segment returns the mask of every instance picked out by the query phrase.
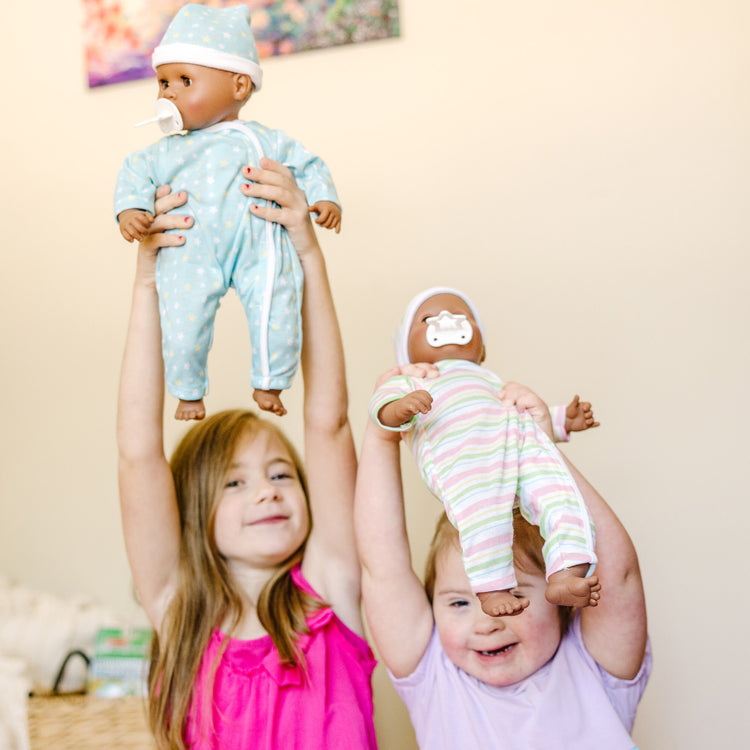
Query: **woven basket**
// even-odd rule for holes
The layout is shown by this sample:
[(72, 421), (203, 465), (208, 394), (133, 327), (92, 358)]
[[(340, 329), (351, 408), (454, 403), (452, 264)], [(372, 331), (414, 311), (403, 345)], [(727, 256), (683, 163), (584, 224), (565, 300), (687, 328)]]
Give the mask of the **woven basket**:
[(98, 698), (92, 695), (53, 695), (48, 697), (32, 696), (29, 700), (28, 712), (30, 744), (31, 750), (96, 750), (125, 748), (135, 750), (155, 750), (155, 745), (147, 724), (146, 707), (143, 698), (132, 697), (113, 699)]

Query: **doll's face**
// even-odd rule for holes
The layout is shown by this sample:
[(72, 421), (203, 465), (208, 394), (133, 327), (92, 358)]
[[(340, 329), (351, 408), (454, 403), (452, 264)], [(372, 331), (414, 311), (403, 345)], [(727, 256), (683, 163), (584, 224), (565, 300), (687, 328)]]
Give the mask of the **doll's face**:
[(188, 63), (169, 63), (157, 67), (157, 75), (159, 86), (159, 98), (164, 98), (173, 102), (182, 116), (184, 128), (188, 130), (196, 130), (208, 127), (219, 122), (237, 119), (238, 112), (249, 94), (251, 85), (247, 76)]
[[(421, 362), (433, 363), (448, 359), (459, 359), (471, 361), (478, 364), (485, 360), (485, 351), (481, 333), (468, 305), (459, 297), (452, 294), (442, 293), (433, 296), (424, 301), (416, 311), (409, 331), (407, 345), (409, 361), (414, 363)], [(437, 317), (443, 310), (455, 315), (464, 315), (472, 330), (472, 338), (467, 344), (448, 344), (436, 347), (429, 344), (427, 338), (428, 318)]]

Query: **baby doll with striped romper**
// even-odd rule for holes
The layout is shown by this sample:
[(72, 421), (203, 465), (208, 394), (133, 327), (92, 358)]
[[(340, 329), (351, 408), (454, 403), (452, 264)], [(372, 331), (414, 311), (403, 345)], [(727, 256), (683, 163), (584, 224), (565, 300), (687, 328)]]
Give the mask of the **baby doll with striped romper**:
[[(596, 606), (601, 592), (597, 576), (590, 575), (596, 562), (593, 527), (584, 501), (559, 452), (529, 414), (519, 412), (515, 406), (504, 406), (500, 395), (505, 383), (481, 365), (485, 357), (482, 322), (471, 300), (457, 290), (436, 286), (417, 295), (410, 301), (396, 337), (398, 364), (434, 363), (440, 374), (435, 378), (391, 377), (377, 389), (370, 402), (370, 415), (382, 427), (400, 432), (414, 454), (423, 478), (429, 489), (444, 503), (447, 516), (458, 531), (466, 573), (484, 611), (491, 616), (520, 614), (529, 601), (512, 593), (516, 583), (513, 565), (513, 507), (517, 503), (524, 518), (540, 528), (543, 538), (547, 580), (546, 599), (556, 605), (581, 607)], [(588, 404), (580, 403), (576, 397), (567, 409), (568, 430), (596, 426)]]

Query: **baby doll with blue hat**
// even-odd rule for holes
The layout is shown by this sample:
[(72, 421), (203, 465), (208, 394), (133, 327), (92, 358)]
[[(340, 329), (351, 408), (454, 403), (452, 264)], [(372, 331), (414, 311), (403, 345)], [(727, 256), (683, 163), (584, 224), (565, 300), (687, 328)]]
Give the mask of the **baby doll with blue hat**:
[(218, 9), (189, 3), (176, 14), (151, 60), (160, 84), (155, 117), (163, 132), (178, 131), (127, 157), (120, 171), (115, 191), (114, 210), (124, 239), (140, 241), (150, 231), (156, 187), (168, 184), (188, 193), (189, 201), (179, 210), (194, 219), (184, 245), (160, 249), (156, 273), (162, 334), (162, 348), (167, 388), (179, 401), (176, 419), (201, 419), (206, 415), (203, 398), (209, 386), (206, 371), (216, 312), (229, 287), (234, 287), (245, 310), (251, 335), (253, 397), (260, 408), (282, 416), (286, 411), (278, 394), (290, 386), (299, 362), (302, 330), (301, 323), (302, 268), (284, 227), (253, 216), (241, 188), (250, 166), (267, 157), (288, 166), (303, 190), (319, 225), (339, 231), (341, 219), (339, 200), (326, 163), (281, 131), (238, 118), (241, 108), (263, 83), (247, 6)]
[[(408, 304), (396, 336), (397, 364), (428, 363), (437, 365), (438, 377), (417, 378), (400, 373), (378, 386), (370, 402), (370, 417), (383, 428), (402, 432), (403, 441), (411, 448), (427, 487), (444, 503), (447, 517), (458, 531), (466, 574), (485, 612), (492, 616), (519, 615), (530, 601), (513, 593), (516, 583), (513, 562), (513, 509), (516, 504), (527, 521), (539, 527), (545, 542), (543, 551), (547, 574), (546, 599), (556, 605), (582, 607), (598, 605), (600, 584), (591, 572), (596, 561), (593, 527), (584, 501), (558, 450), (529, 414), (502, 402), (503, 380), (480, 364), (485, 360), (484, 328), (473, 302), (460, 291), (447, 287), (434, 287), (417, 294)], [(589, 405), (575, 398), (566, 411), (570, 421), (566, 429), (584, 429), (596, 426)]]

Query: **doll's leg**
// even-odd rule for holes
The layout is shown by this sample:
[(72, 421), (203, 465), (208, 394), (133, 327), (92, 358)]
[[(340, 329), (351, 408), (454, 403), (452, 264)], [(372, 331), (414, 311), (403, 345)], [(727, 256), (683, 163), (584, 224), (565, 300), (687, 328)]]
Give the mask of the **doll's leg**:
[[(199, 262), (193, 262), (189, 246), (178, 248), (165, 248), (159, 254), (156, 274), (162, 334), (162, 348), (167, 388), (171, 395), (188, 404), (200, 402), (207, 391), (208, 383), (206, 368), (208, 353), (212, 343), (214, 320), (220, 301), (226, 290), (223, 274), (213, 257), (202, 255)], [(178, 418), (200, 418), (197, 410), (193, 416), (183, 416)]]
[(236, 290), (246, 312), (250, 333), (252, 352), (251, 383), (255, 390), (254, 397), (260, 408), (280, 415), (286, 412), (279, 397), (280, 391), (289, 387), (298, 366), (301, 346), (301, 322), (302, 276), (301, 266), (285, 232), (275, 225), (274, 246), (265, 252), (245, 249), (238, 261), (233, 280)]
[(520, 484), (519, 499), (521, 512), (529, 522), (538, 525), (545, 542), (543, 550), (547, 572), (548, 584), (546, 595), (550, 602), (564, 606), (586, 606), (597, 603), (599, 587), (598, 578), (588, 575), (595, 563), (593, 528), (583, 499), (559, 452), (541, 431), (529, 415), (524, 414), (519, 417), (520, 426), (519, 471)]
[(518, 614), (529, 602), (518, 598), (509, 592), (516, 584), (512, 553), (513, 528), (512, 511), (518, 484), (516, 445), (517, 422), (515, 409), (503, 409), (484, 426), (484, 417), (468, 430), (467, 436), (458, 447), (449, 434), (445, 452), (438, 447), (432, 451), (436, 467), (441, 465), (442, 493), (448, 515), (459, 532), (465, 568), (473, 589), (480, 599), (484, 611), (493, 616)]

